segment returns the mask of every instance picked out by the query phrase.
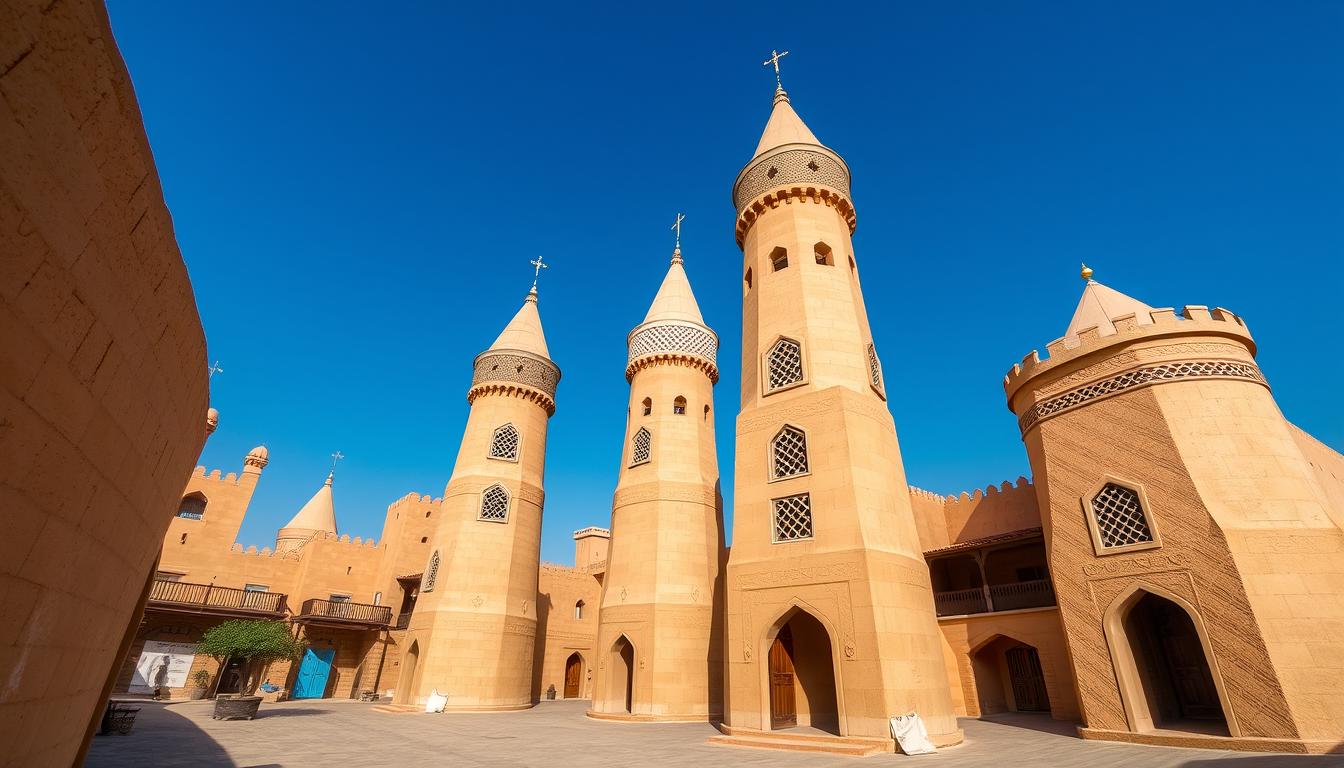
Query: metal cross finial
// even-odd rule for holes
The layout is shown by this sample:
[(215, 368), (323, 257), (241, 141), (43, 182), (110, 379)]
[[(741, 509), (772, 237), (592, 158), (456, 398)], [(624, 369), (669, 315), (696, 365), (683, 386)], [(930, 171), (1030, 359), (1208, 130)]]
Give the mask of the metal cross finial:
[(339, 450), (331, 455), (333, 460), (332, 463), (331, 472), (334, 476), (334, 471), (336, 467), (337, 462), (346, 457)]
[(680, 247), (680, 235), (681, 225), (685, 218), (684, 214), (678, 212), (672, 228), (676, 232), (675, 249), (679, 251)]
[(786, 51), (782, 53), (772, 50), (772, 56), (762, 64), (765, 66), (773, 66), (777, 81), (777, 88), (782, 90), (782, 82), (780, 78), (780, 73), (779, 60), (790, 53)]
[(539, 256), (534, 260), (528, 262), (533, 265), (535, 269), (532, 290), (535, 291), (537, 286), (537, 282), (539, 278), (540, 271), (543, 269), (549, 268), (549, 265), (543, 264), (543, 256)]
[(213, 364), (209, 365), (207, 369), (208, 373), (208, 378), (212, 378), (215, 373), (222, 373), (223, 369), (219, 366), (219, 362), (217, 359)]

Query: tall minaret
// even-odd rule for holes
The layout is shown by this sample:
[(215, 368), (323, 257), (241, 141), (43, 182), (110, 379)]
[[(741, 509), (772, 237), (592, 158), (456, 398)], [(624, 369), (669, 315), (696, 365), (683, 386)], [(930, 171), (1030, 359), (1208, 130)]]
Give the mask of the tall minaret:
[(810, 725), (844, 736), (890, 739), (888, 717), (919, 713), (936, 744), (951, 744), (962, 739), (953, 712), (929, 577), (918, 541), (893, 419), (887, 409), (883, 376), (865, 310), (851, 238), (855, 223), (848, 166), (836, 152), (822, 145), (796, 114), (783, 87), (777, 88), (770, 117), (754, 156), (735, 181), (736, 239), (743, 252), (743, 344), (741, 409), (737, 424), (734, 533), (728, 569), (727, 662), (729, 693), (726, 720), (733, 732)]
[(705, 720), (722, 713), (722, 595), (720, 579), (723, 534), (714, 430), (713, 387), (719, 376), (716, 366), (717, 335), (704, 324), (683, 266), (678, 236), (669, 270), (645, 318), (628, 336), (629, 410), (619, 479), (613, 502), (610, 551), (600, 611), (591, 716), (607, 719), (654, 720)]
[(466, 396), (471, 406), (454, 470), (445, 491), (416, 609), (403, 644), (398, 702), (420, 705), (434, 689), (448, 697), (448, 709), (501, 710), (529, 708), (533, 703), (532, 682), (546, 437), (560, 371), (550, 358), (539, 318), (535, 282), (522, 307), (490, 348), (475, 358), (472, 385)]

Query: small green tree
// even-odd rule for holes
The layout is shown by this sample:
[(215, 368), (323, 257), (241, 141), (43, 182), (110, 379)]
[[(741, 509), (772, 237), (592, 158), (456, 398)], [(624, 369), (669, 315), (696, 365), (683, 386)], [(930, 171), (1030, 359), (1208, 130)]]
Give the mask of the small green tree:
[(229, 620), (211, 628), (205, 632), (197, 647), (197, 652), (213, 656), (222, 667), (232, 656), (244, 659), (244, 693), (252, 696), (258, 683), (257, 674), (266, 664), (283, 659), (294, 659), (302, 653), (304, 644), (291, 634), (286, 622), (258, 620)]

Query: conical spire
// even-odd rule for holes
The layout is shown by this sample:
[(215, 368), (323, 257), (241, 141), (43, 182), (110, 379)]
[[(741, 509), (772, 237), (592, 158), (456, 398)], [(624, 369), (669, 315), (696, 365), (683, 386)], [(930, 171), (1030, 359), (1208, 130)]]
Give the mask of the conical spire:
[(703, 326), (704, 322), (684, 268), (679, 248), (674, 253), (670, 267), (644, 320), (644, 324), (660, 321), (673, 320), (693, 322)]
[(775, 92), (772, 111), (753, 157), (757, 157), (774, 148), (788, 144), (809, 144), (821, 146), (819, 141), (794, 110), (785, 91), (780, 86)]
[(1095, 326), (1101, 336), (1114, 335), (1117, 331), (1112, 320), (1132, 313), (1140, 325), (1153, 323), (1150, 313), (1153, 307), (1091, 279), (1092, 271), (1084, 265), (1082, 275), (1086, 285), (1065, 335), (1066, 338), (1077, 336), (1081, 330)]
[(294, 529), (316, 531), (337, 532), (332, 486), (334, 473), (329, 475), (324, 484), (313, 496), (283, 528), (287, 529)]
[(537, 306), (537, 294), (535, 283), (521, 307), (500, 335), (489, 348), (490, 351), (512, 350), (526, 352), (540, 356), (549, 360), (549, 354)]

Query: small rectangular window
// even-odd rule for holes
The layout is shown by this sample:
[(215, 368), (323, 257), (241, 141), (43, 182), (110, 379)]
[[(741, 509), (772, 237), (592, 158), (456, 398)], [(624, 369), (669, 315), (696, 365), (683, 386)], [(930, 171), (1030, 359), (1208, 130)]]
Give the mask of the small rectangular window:
[(269, 587), (267, 585), (253, 584), (246, 584), (243, 589), (247, 592), (259, 592), (264, 593), (269, 591)]
[(331, 594), (329, 598), (329, 602), (334, 603), (347, 603), (351, 602), (352, 596), (347, 594)]

